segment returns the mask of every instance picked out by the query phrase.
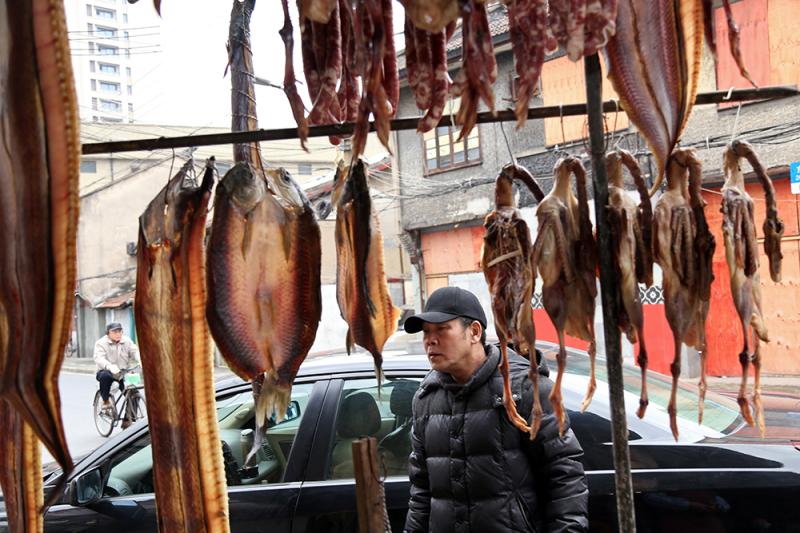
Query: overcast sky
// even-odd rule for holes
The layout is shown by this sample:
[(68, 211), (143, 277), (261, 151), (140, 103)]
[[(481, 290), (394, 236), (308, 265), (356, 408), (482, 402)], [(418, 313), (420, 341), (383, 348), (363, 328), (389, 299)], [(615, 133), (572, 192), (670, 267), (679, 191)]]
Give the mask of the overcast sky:
[[(161, 47), (158, 53), (135, 55), (134, 74), (135, 114), (137, 122), (177, 125), (214, 126), (230, 127), (230, 77), (223, 77), (227, 60), (226, 45), (232, 0), (201, 2), (194, 0), (163, 0), (160, 39)], [(282, 4), (277, 0), (259, 0), (253, 13), (251, 28), (255, 74), (278, 84), (282, 84), (284, 67), (284, 47), (278, 32), (283, 24)], [(259, 126), (268, 129), (295, 125), (282, 90), (256, 85)], [(131, 24), (144, 27), (159, 23), (151, 0), (140, 0), (137, 4), (129, 6)], [(299, 80), (303, 76), (295, 0), (289, 0), (295, 32), (295, 69)], [(402, 32), (403, 11), (399, 2), (393, 2), (395, 23), (393, 33)], [(402, 48), (402, 34), (395, 36), (398, 48)], [(299, 86), (299, 93), (307, 99), (305, 86)]]

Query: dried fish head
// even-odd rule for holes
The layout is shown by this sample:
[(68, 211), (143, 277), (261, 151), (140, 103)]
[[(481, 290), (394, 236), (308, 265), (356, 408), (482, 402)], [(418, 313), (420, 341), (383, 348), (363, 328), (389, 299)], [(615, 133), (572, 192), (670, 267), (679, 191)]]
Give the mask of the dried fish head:
[(287, 170), (283, 168), (270, 168), (265, 170), (268, 181), (271, 187), (281, 199), (288, 203), (290, 207), (302, 210), (312, 210), (311, 205), (305, 193), (300, 186)]
[(265, 181), (257, 174), (251, 165), (245, 162), (240, 162), (233, 166), (226, 174), (220, 183), (236, 207), (245, 214), (249, 213), (263, 200), (267, 193), (267, 189)]

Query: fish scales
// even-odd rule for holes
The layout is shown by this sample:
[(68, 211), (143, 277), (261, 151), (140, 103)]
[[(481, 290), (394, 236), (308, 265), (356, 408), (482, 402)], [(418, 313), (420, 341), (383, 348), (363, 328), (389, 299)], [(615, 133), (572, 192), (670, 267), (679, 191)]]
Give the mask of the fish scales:
[(147, 403), (154, 458), (154, 482), (156, 493), (159, 531), (225, 532), (229, 530), (226, 486), (214, 396), (212, 355), (204, 317), (206, 302), (204, 252), (205, 223), (213, 181), (213, 164), (209, 163), (200, 186), (194, 186), (187, 178), (193, 164), (190, 159), (150, 204), (140, 219), (135, 313), (148, 396)]

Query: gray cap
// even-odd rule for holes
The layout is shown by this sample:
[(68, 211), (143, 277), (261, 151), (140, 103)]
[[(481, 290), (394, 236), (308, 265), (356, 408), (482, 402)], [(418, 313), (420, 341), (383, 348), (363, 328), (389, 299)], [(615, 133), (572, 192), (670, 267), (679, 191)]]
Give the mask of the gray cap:
[(106, 325), (106, 333), (108, 333), (111, 331), (118, 330), (122, 330), (123, 328), (122, 324), (118, 322), (111, 322)]

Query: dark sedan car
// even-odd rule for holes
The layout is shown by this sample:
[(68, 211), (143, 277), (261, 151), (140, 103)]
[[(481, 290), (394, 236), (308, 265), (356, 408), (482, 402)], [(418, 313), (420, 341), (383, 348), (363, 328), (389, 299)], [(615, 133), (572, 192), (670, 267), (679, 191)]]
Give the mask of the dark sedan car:
[[(371, 358), (366, 355), (310, 357), (299, 370), (286, 420), (271, 426), (258, 456), (257, 468), (241, 469), (242, 461), (252, 442), (254, 410), (250, 387), (238, 379), (217, 383), (217, 410), (226, 465), (232, 530), (236, 532), (320, 532), (357, 531), (351, 440), (365, 435), (378, 438), (386, 477), (386, 498), (393, 530), (402, 531), (409, 495), (407, 465), (412, 395), (430, 367), (425, 356), (386, 351), (384, 365), (386, 378), (379, 391)], [(679, 391), (681, 441), (676, 444), (671, 436), (665, 407), (670, 384), (654, 375), (649, 388), (651, 403), (644, 421), (628, 415), (638, 531), (800, 531), (800, 451), (790, 444), (743, 443), (734, 436), (742, 426), (736, 403), (713, 393), (707, 396), (703, 426), (696, 424), (697, 395), (686, 387)], [(105, 443), (77, 464), (62, 502), (47, 511), (45, 530), (62, 532), (113, 531), (121, 532), (156, 531), (150, 438), (145, 420)], [(598, 365), (600, 382), (594, 401), (586, 413), (577, 412), (586, 387), (586, 357), (571, 355), (564, 383), (564, 397), (574, 429), (585, 451), (584, 461), (590, 488), (590, 522), (593, 531), (617, 531), (609, 413), (602, 363)], [(638, 370), (626, 367), (626, 400), (631, 414), (638, 403)], [(55, 473), (45, 479), (46, 490), (54, 484)]]

